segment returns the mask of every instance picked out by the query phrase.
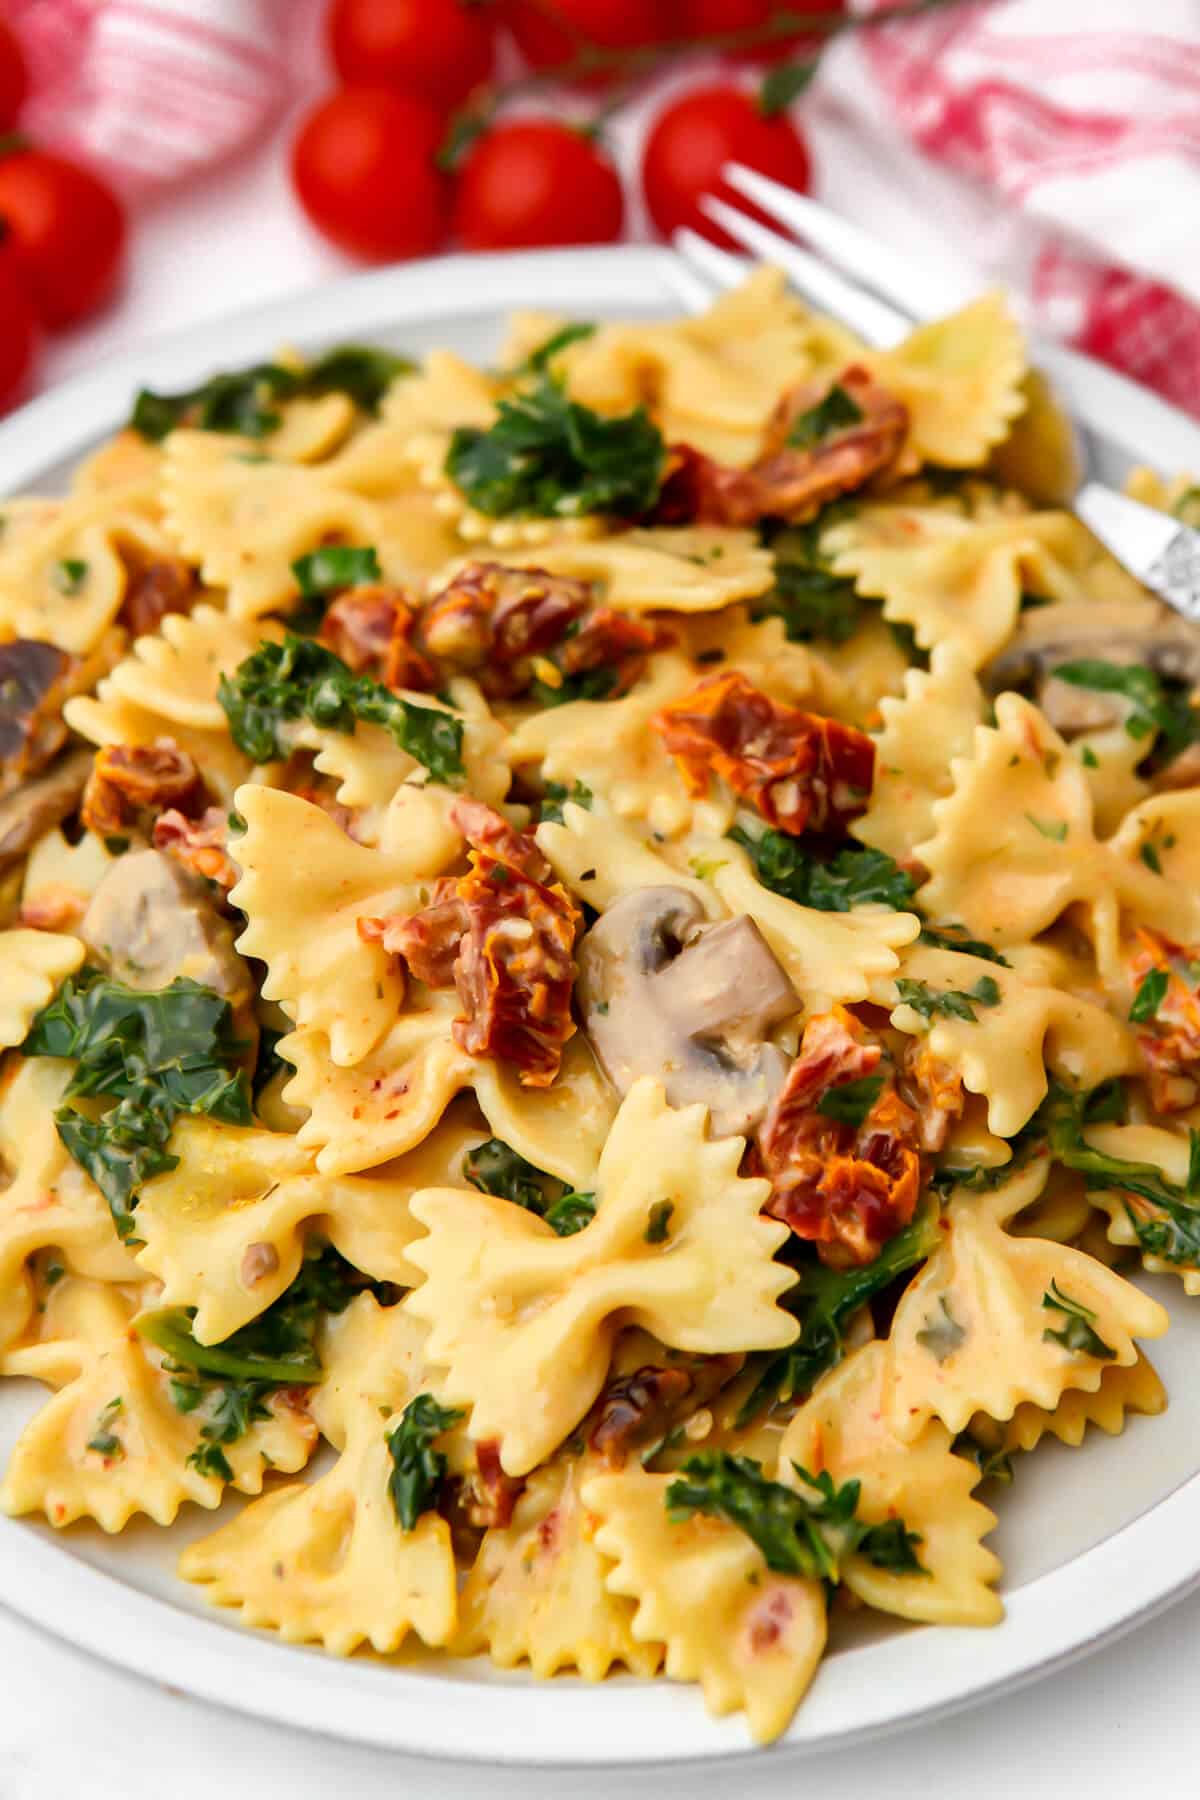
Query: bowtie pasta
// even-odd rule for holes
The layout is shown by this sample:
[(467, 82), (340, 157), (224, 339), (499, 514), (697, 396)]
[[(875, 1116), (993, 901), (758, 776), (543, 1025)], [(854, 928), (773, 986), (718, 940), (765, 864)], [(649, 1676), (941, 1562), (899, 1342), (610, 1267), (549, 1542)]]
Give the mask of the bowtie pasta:
[[(988, 1626), (1003, 1614), (989, 1503), (1045, 1436), (1072, 1446), (1166, 1405), (1146, 1350), (1168, 1314), (1130, 1275), (1173, 1273), (1181, 1299), (1200, 1291), (1200, 633), (1147, 595), (1050, 496), (1070, 486), (1054, 455), (1069, 439), (998, 295), (876, 353), (805, 309), (766, 268), (699, 319), (636, 325), (521, 315), (494, 368), (359, 349), (223, 375), (186, 394), (146, 394), (64, 497), (13, 501), (0, 547), (0, 1370), (53, 1390), (12, 1449), (0, 1506), (109, 1530), (255, 1496), (183, 1553), (179, 1573), (246, 1623), (341, 1654), (402, 1646), (600, 1680), (613, 1668), (698, 1683), (713, 1713), (741, 1710), (760, 1741), (784, 1731), (851, 1606), (927, 1623)], [(1184, 516), (1197, 490), (1141, 474), (1137, 491)]]

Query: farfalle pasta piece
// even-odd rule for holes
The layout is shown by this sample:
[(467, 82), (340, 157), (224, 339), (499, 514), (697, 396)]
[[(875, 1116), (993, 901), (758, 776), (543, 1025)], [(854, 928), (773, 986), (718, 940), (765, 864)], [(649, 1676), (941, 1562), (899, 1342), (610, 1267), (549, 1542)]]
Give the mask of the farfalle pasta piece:
[(352, 1069), (334, 1065), (325, 1033), (313, 1030), (296, 1031), (280, 1043), (280, 1053), (296, 1065), (297, 1073), (282, 1092), (288, 1104), (308, 1109), (309, 1115), (298, 1131), (299, 1142), (315, 1152), (321, 1174), (342, 1174), (368, 1169), (408, 1152), (431, 1132), (456, 1094), (471, 1089), (493, 1132), (538, 1167), (579, 1188), (587, 1188), (594, 1177), (599, 1154), (615, 1110), (615, 1099), (581, 1034), (567, 1043), (559, 1076), (548, 1089), (521, 1087), (515, 1071), (498, 1062), (469, 1055), (453, 1040), (452, 1027), (459, 1005), (454, 992), (429, 993), (401, 1014), (382, 1041)]
[(6, 1183), (0, 1190), (0, 1351), (7, 1349), (28, 1327), (36, 1299), (27, 1264), (39, 1251), (54, 1250), (69, 1270), (102, 1281), (135, 1282), (140, 1276), (131, 1253), (117, 1238), (107, 1204), (94, 1184), (71, 1158), (59, 1136), (53, 1119), (71, 1075), (71, 1065), (56, 1059), (42, 1058), (9, 1062), (0, 1087), (0, 1174)]
[(362, 939), (357, 928), (361, 918), (420, 909), (423, 889), (441, 870), (420, 838), (387, 853), (355, 844), (320, 806), (283, 791), (248, 785), (238, 789), (235, 802), (247, 828), (235, 843), (242, 875), (230, 898), (245, 914), (248, 922), (237, 944), (243, 955), (259, 957), (268, 967), (263, 996), (281, 1003), (300, 1029), (325, 1033), (331, 1060), (341, 1067), (358, 1063), (387, 1033), (404, 1003), (404, 975), (379, 944)]
[(815, 1675), (827, 1638), (826, 1600), (820, 1581), (772, 1573), (753, 1541), (734, 1526), (697, 1514), (676, 1523), (669, 1518), (665, 1498), (672, 1478), (632, 1468), (616, 1474), (597, 1474), (584, 1485), (584, 1502), (599, 1519), (595, 1544), (615, 1565), (607, 1579), (611, 1592), (637, 1602), (632, 1629), (637, 1641), (665, 1644), (665, 1674), (674, 1680), (699, 1682), (708, 1710), (717, 1717), (742, 1708), (755, 1741), (768, 1742), (785, 1730)]
[[(32, 1377), (58, 1390), (21, 1433), (0, 1490), (0, 1507), (12, 1516), (40, 1510), (56, 1528), (88, 1516), (109, 1533), (121, 1531), (136, 1511), (169, 1526), (186, 1500), (211, 1510), (220, 1503), (225, 1483), (189, 1461), (200, 1442), (200, 1415), (176, 1408), (160, 1357), (131, 1327), (142, 1290), (67, 1274), (51, 1289), (31, 1340), (12, 1347), (0, 1360), (0, 1373)], [(265, 1419), (254, 1421), (237, 1441), (224, 1447), (234, 1486), (245, 1493), (261, 1493), (266, 1468), (292, 1472), (304, 1466), (315, 1445), (316, 1432), (308, 1416), (276, 1396)]]
[(855, 1350), (823, 1378), (788, 1427), (780, 1445), (777, 1480), (800, 1488), (794, 1466), (828, 1473), (838, 1485), (853, 1479), (861, 1485), (856, 1517), (875, 1526), (897, 1518), (921, 1539), (914, 1549), (925, 1574), (880, 1568), (861, 1552), (847, 1557), (842, 1577), (847, 1587), (868, 1605), (913, 1621), (966, 1625), (994, 1624), (1004, 1612), (993, 1586), (1000, 1572), (1000, 1560), (981, 1543), (996, 1522), (995, 1516), (971, 1495), (981, 1476), (977, 1464), (952, 1453), (950, 1432), (934, 1419), (903, 1439), (890, 1421), (887, 1406), (888, 1346), (877, 1340)]
[(446, 1189), (417, 1193), (409, 1204), (430, 1235), (410, 1246), (409, 1257), (427, 1277), (404, 1304), (430, 1325), (429, 1361), (447, 1368), (438, 1393), (453, 1404), (470, 1404), (473, 1439), (499, 1438), (501, 1462), (509, 1474), (525, 1474), (548, 1455), (584, 1414), (603, 1386), (618, 1323), (641, 1325), (670, 1347), (702, 1353), (783, 1346), (796, 1336), (797, 1324), (775, 1304), (791, 1277), (772, 1257), (787, 1229), (758, 1215), (768, 1184), (737, 1177), (741, 1140), (707, 1141), (703, 1106), (671, 1112), (656, 1082), (635, 1082), (617, 1113), (600, 1158), (595, 1219), (575, 1236), (559, 1239), (539, 1217), (490, 1196)]
[(864, 355), (862, 359), (883, 384), (908, 407), (910, 415), (909, 450), (920, 461), (951, 468), (969, 468), (983, 463), (990, 449), (1001, 442), (1026, 404), (1021, 385), (1026, 368), (1026, 353), (1022, 334), (1002, 294), (996, 290), (943, 319), (918, 326), (896, 349)]
[(161, 1305), (195, 1308), (191, 1331), (200, 1344), (218, 1343), (259, 1315), (293, 1283), (311, 1237), (325, 1240), (370, 1278), (409, 1288), (422, 1278), (408, 1261), (405, 1248), (421, 1231), (408, 1212), (408, 1196), (418, 1188), (460, 1180), (463, 1154), (482, 1140), (484, 1133), (463, 1121), (445, 1123), (405, 1158), (373, 1177), (318, 1175), (311, 1153), (289, 1134), (217, 1124), (207, 1119), (181, 1119), (171, 1140), (178, 1167), (143, 1184), (138, 1207), (139, 1265), (162, 1282)]
[(216, 1605), (236, 1608), (244, 1624), (273, 1628), (288, 1643), (318, 1642), (334, 1654), (348, 1655), (365, 1641), (379, 1653), (395, 1651), (412, 1630), (428, 1644), (444, 1645), (453, 1633), (457, 1613), (455, 1567), (448, 1524), (437, 1512), (424, 1512), (410, 1531), (401, 1526), (387, 1485), (393, 1468), (385, 1437), (422, 1384), (421, 1328), (397, 1308), (380, 1309), (371, 1295), (362, 1295), (323, 1328), (322, 1356), (327, 1376), (311, 1402), (315, 1419), (341, 1456), (330, 1471), (314, 1482), (276, 1488), (211, 1536), (190, 1545), (181, 1556), (178, 1570), (184, 1579), (205, 1585), (206, 1597)]
[(960, 921), (974, 935), (998, 948), (1025, 942), (1047, 928), (1071, 905), (1080, 905), (1103, 974), (1110, 975), (1117, 967), (1120, 911), (1124, 909), (1186, 943), (1200, 938), (1200, 897), (1156, 872), (1123, 841), (1098, 842), (1094, 832), (1091, 796), (1082, 767), (1039, 710), (1013, 693), (996, 699), (996, 727), (977, 727), (973, 755), (953, 761), (954, 791), (934, 804), (935, 830), (913, 853), (931, 872), (919, 895), (923, 909), (932, 916)]
[(662, 1646), (637, 1641), (631, 1629), (634, 1609), (630, 1601), (612, 1594), (605, 1585), (610, 1566), (594, 1542), (594, 1515), (582, 1500), (581, 1488), (598, 1465), (588, 1459), (564, 1455), (532, 1473), (507, 1526), (488, 1529), (461, 1592), (459, 1629), (452, 1649), (464, 1657), (486, 1649), (499, 1668), (513, 1668), (525, 1661), (536, 1678), (547, 1678), (564, 1669), (575, 1669), (585, 1680), (600, 1681), (617, 1662), (644, 1678), (654, 1675), (662, 1659)]
[(64, 713), (71, 728), (97, 746), (126, 745), (138, 748), (153, 746), (166, 736), (175, 748), (185, 753), (202, 770), (207, 785), (214, 790), (224, 804), (231, 803), (235, 789), (253, 773), (251, 762), (234, 744), (228, 730), (203, 730), (178, 723), (168, 723), (154, 706), (144, 706), (110, 689), (103, 695), (77, 695), (68, 701)]
[(1107, 1364), (1095, 1392), (1076, 1389), (1065, 1392), (1054, 1409), (1049, 1412), (1027, 1401), (1018, 1406), (1002, 1432), (1001, 1443), (1004, 1452), (1032, 1451), (1045, 1436), (1052, 1436), (1070, 1447), (1079, 1447), (1089, 1426), (1096, 1426), (1109, 1436), (1122, 1434), (1130, 1414), (1158, 1415), (1167, 1409), (1166, 1389), (1149, 1359), (1139, 1349), (1135, 1361), (1127, 1366)]
[(0, 1049), (18, 1045), (24, 1040), (35, 1014), (48, 1003), (64, 979), (81, 965), (85, 956), (85, 946), (79, 938), (67, 934), (18, 927), (0, 931)]
[(864, 814), (850, 827), (853, 836), (899, 860), (910, 856), (913, 846), (928, 837), (934, 829), (933, 802), (951, 791), (950, 760), (972, 752), (975, 727), (983, 722), (984, 696), (967, 656), (958, 644), (948, 641), (934, 647), (928, 672), (914, 667), (905, 675), (903, 697), (883, 697), (878, 704), (884, 727), (876, 736), (875, 776), (869, 804)]
[(95, 648), (115, 621), (124, 600), (129, 573), (121, 552), (128, 548), (142, 563), (169, 558), (173, 547), (159, 523), (156, 485), (142, 480), (97, 493), (78, 493), (63, 500), (28, 503), (25, 508), (6, 507), (7, 528), (0, 546), (0, 634), (46, 640), (69, 652), (82, 655)]
[[(228, 734), (228, 720), (218, 700), (219, 677), (230, 674), (265, 641), (279, 641), (284, 633), (275, 621), (250, 622), (239, 620), (203, 602), (189, 614), (167, 614), (154, 632), (136, 639), (129, 653), (97, 687), (97, 701), (102, 705), (109, 700), (125, 700), (142, 712), (158, 716), (164, 736), (180, 726), (202, 733)], [(68, 720), (87, 735), (86, 722), (90, 709), (85, 699), (69, 702), (79, 721), (68, 712)]]
[[(1097, 545), (1078, 520), (1062, 512), (998, 514), (987, 519), (970, 519), (939, 506), (899, 503), (864, 506), (822, 535), (822, 546), (836, 573), (853, 578), (860, 593), (882, 600), (885, 620), (911, 627), (920, 646), (930, 650), (944, 641), (956, 644), (976, 669), (1004, 647), (1017, 624), (1023, 592), (1049, 600), (1088, 600), (1096, 574)], [(1114, 563), (1108, 577), (1121, 589), (1121, 573)]]
[[(1048, 1166), (1043, 1160), (990, 1194), (959, 1193), (949, 1202), (941, 1242), (900, 1299), (888, 1341), (884, 1407), (890, 1426), (906, 1443), (914, 1440), (933, 1416), (957, 1434), (977, 1410), (1005, 1422), (1024, 1401), (1052, 1411), (1069, 1389), (1097, 1390), (1106, 1365), (1131, 1366), (1137, 1357), (1136, 1337), (1157, 1338), (1167, 1329), (1167, 1314), (1159, 1303), (1083, 1252), (1062, 1244), (1006, 1233), (1003, 1222), (1039, 1195)], [(1078, 1308), (1111, 1357), (1100, 1357), (1060, 1342), (1067, 1314), (1053, 1303), (1054, 1294)]]
[(721, 909), (717, 898), (705, 882), (677, 868), (625, 825), (610, 817), (592, 813), (570, 801), (562, 808), (562, 823), (547, 822), (537, 827), (537, 844), (565, 885), (601, 913), (624, 895), (637, 888), (668, 885), (678, 887), (693, 895), (710, 916), (718, 916)]
[(414, 477), (406, 461), (402, 437), (385, 425), (370, 426), (330, 459), (307, 467), (275, 457), (249, 441), (203, 432), (176, 430), (167, 441), (162, 480), (166, 524), (186, 557), (198, 565), (206, 585), (227, 589), (229, 610), (235, 618), (253, 619), (270, 612), (290, 610), (300, 597), (293, 562), (333, 540), (375, 549), (384, 579), (402, 584), (422, 581), (455, 553), (455, 539), (435, 513), (430, 497), (414, 490)]
[[(915, 983), (920, 992), (896, 1002), (885, 983), (878, 984), (872, 996), (880, 1003), (892, 1002), (891, 1022), (902, 1032), (921, 1037), (931, 1056), (960, 1074), (966, 1090), (987, 1100), (989, 1129), (1000, 1137), (1012, 1137), (1028, 1122), (1048, 1090), (1047, 1068), (1072, 1083), (1089, 1089), (1115, 1076), (1136, 1072), (1138, 1062), (1133, 1032), (1100, 1004), (987, 960), (917, 942), (902, 953), (899, 981)], [(939, 999), (950, 993), (959, 999), (953, 1010), (938, 1007)]]
[(21, 887), (21, 920), (44, 932), (49, 929), (59, 930), (82, 920), (87, 904), (116, 859), (99, 837), (86, 830), (76, 843), (70, 843), (59, 826), (38, 839), (27, 859)]
[[(604, 536), (564, 537), (536, 548), (536, 565), (549, 573), (595, 583), (598, 603), (625, 612), (669, 611), (687, 614), (709, 612), (765, 594), (774, 583), (774, 564), (770, 552), (760, 547), (755, 532), (720, 526), (640, 527)], [(520, 567), (531, 559), (528, 549), (498, 550), (493, 560)]]

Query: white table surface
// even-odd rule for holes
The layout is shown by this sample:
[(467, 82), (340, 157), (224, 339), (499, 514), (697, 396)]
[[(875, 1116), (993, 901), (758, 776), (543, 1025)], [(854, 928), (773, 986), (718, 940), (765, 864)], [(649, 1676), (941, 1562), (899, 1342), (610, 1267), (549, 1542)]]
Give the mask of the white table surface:
[[(323, 1738), (263, 1725), (101, 1666), (0, 1609), (0, 1800), (309, 1800), (309, 1796), (353, 1795), (355, 1800), (446, 1800), (470, 1793), (473, 1800), (609, 1799), (616, 1792), (693, 1800), (730, 1795), (759, 1800), (801, 1792), (815, 1784), (844, 1800), (879, 1794), (890, 1800), (996, 1800), (1067, 1793), (1090, 1800), (1154, 1791), (1157, 1800), (1200, 1794), (1200, 1711), (1194, 1703), (1200, 1606), (1198, 1593), (1118, 1643), (1011, 1696), (933, 1725), (813, 1760), (769, 1753), (745, 1762), (642, 1775), (554, 1771), (544, 1774), (424, 1762), (350, 1747)], [(290, 131), (287, 120), (258, 153), (150, 210), (138, 221), (132, 282), (121, 303), (96, 324), (53, 347), (46, 364), (48, 378), (63, 377), (156, 334), (335, 276), (348, 266), (310, 234), (288, 194), (282, 147)], [(308, 24), (293, 37), (293, 57), (310, 85), (318, 67)]]

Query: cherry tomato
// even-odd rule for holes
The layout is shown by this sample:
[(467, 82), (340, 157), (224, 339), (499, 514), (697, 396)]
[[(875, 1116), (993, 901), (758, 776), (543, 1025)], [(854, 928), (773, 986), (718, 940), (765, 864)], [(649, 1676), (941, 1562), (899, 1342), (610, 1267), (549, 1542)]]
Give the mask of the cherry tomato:
[(127, 230), (124, 206), (103, 180), (73, 160), (32, 148), (19, 148), (0, 156), (0, 217), (7, 225), (11, 244), (38, 315), (52, 329), (68, 326), (90, 314), (110, 299), (123, 271)]
[(460, 176), (455, 219), (457, 232), (466, 249), (477, 250), (607, 242), (620, 237), (624, 208), (621, 184), (613, 167), (596, 145), (579, 131), (549, 119), (522, 119), (490, 129), (473, 147)]
[(35, 363), (38, 340), (38, 323), (34, 308), (25, 287), (15, 252), (7, 245), (0, 245), (0, 412), (6, 411), (25, 396)]
[(750, 211), (757, 211), (721, 184), (721, 170), (728, 161), (739, 161), (802, 192), (808, 189), (812, 168), (803, 138), (785, 116), (766, 118), (759, 112), (751, 96), (734, 87), (721, 84), (690, 90), (667, 107), (655, 120), (642, 155), (642, 178), (647, 207), (658, 230), (665, 236), (687, 225), (726, 247), (734, 247), (729, 237), (700, 210), (697, 202), (705, 194), (718, 193)]
[(344, 84), (390, 84), (424, 97), (448, 110), (459, 103), (492, 73), (495, 45), (490, 9), (456, 0), (335, 0), (328, 17), (329, 43), (338, 72)]
[[(505, 0), (502, 16), (513, 35), (525, 61), (534, 69), (554, 68), (574, 57), (583, 41), (608, 49), (632, 49), (680, 36), (678, 0), (548, 0), (544, 6), (537, 0)], [(618, 70), (611, 75), (594, 75), (588, 85), (599, 85), (620, 75)], [(552, 12), (563, 22), (560, 26), (549, 16)]]
[(337, 246), (359, 258), (383, 261), (429, 254), (439, 246), (445, 234), (449, 209), (449, 185), (433, 161), (445, 129), (442, 115), (427, 101), (386, 88), (352, 87), (334, 93), (309, 113), (292, 147), (292, 175), (297, 194), (312, 223)]
[[(847, 0), (679, 0), (682, 10), (683, 35), (690, 38), (750, 30), (762, 26), (774, 15), (781, 12), (796, 14), (844, 12)], [(729, 53), (734, 61), (771, 62), (816, 51), (821, 39), (790, 34), (741, 51)]]
[(28, 74), (24, 56), (19, 41), (9, 25), (0, 18), (0, 130), (9, 130), (15, 122), (28, 89)]

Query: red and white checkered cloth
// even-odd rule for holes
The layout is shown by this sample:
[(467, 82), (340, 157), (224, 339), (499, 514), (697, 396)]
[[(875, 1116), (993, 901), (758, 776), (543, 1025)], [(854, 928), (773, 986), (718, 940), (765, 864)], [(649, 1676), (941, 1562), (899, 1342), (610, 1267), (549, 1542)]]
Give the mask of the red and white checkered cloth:
[[(818, 197), (960, 281), (1003, 280), (1023, 299), (1029, 320), (1104, 358), (1200, 416), (1200, 0), (969, 0), (886, 29), (845, 36), (829, 53), (799, 112), (817, 148)], [(7, 0), (7, 11), (29, 50), (35, 85), (25, 122), (32, 135), (72, 146), (99, 163), (136, 199), (237, 153), (272, 120), (296, 79), (288, 54), (294, 23), (322, 0)], [(856, 0), (857, 10), (885, 10), (892, 0)], [(632, 154), (637, 120), (618, 140)]]

